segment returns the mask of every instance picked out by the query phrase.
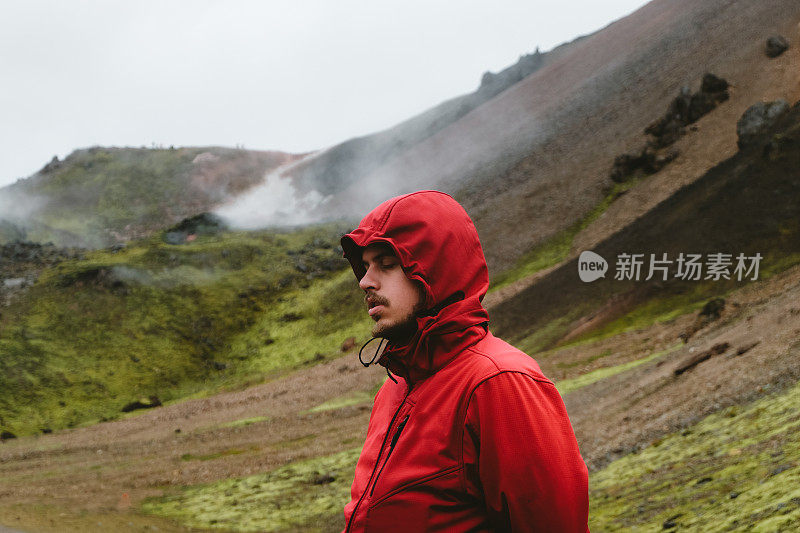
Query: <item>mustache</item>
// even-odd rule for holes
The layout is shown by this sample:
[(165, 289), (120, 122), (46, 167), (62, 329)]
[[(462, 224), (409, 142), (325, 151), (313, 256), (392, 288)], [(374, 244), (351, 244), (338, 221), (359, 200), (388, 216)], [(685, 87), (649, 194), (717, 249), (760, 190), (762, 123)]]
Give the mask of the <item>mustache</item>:
[(373, 293), (366, 293), (364, 300), (367, 306), (370, 302), (376, 305), (381, 305), (388, 306), (390, 302), (386, 298)]

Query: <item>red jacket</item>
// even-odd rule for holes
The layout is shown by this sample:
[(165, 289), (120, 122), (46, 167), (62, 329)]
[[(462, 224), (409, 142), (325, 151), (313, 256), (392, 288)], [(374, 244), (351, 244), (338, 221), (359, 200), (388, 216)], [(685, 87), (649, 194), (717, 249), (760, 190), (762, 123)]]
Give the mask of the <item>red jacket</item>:
[(488, 332), (488, 314), (480, 303), (489, 285), (487, 268), (476, 230), (464, 209), (447, 194), (424, 190), (384, 202), (362, 220), (358, 228), (342, 238), (343, 248), (359, 280), (364, 274), (359, 249), (374, 242), (385, 242), (395, 250), (407, 276), (424, 286), (428, 312), (419, 313), (417, 333), (406, 346), (389, 345), (377, 362), (404, 379), (387, 381), (376, 396), (351, 491), (352, 500), (344, 508), (347, 532), (486, 531), (587, 532), (588, 475), (561, 397), (533, 359)]

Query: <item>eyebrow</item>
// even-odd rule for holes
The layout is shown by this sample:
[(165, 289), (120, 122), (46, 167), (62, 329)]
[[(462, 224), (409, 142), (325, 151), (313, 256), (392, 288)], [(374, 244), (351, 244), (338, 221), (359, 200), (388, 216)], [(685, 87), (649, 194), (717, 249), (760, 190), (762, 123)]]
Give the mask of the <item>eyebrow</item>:
[[(393, 252), (389, 251), (384, 251), (386, 252), (381, 252), (372, 257), (372, 262), (377, 262), (383, 259), (387, 258), (396, 259), (399, 261), (399, 259)], [(368, 262), (362, 259), (362, 265), (368, 265)]]

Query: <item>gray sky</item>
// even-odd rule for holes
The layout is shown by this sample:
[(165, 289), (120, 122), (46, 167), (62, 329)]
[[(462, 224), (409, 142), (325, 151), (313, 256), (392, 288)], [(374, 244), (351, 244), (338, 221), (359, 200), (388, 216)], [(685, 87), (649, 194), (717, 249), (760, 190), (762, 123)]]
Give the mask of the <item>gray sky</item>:
[(76, 148), (89, 146), (216, 145), (301, 152), (326, 147), (353, 137), (384, 129), (444, 100), (476, 89), (483, 71), (502, 69), (539, 46), (543, 51), (604, 26), (647, 3), (642, 0), (575, 0), (568, 2), (507, 0), (446, 2), (442, 0), (291, 0), (255, 1), (165, 0), (155, 1), (3, 0), (0, 12), (0, 145), (0, 187), (37, 171), (54, 155), (64, 156)]

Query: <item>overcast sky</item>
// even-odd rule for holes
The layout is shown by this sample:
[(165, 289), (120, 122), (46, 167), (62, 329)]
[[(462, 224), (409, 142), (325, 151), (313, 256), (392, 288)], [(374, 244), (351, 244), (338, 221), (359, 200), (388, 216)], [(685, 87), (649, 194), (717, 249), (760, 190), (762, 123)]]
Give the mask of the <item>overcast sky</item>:
[(89, 146), (216, 145), (301, 152), (326, 147), (356, 136), (381, 130), (454, 96), (475, 90), (485, 70), (498, 71), (539, 47), (543, 51), (604, 26), (647, 3), (642, 0), (574, 0), (570, 2), (506, 0), (483, 1), (403, 0), (325, 0), (257, 1), (163, 0), (155, 1), (3, 0), (0, 12), (0, 146), (0, 186), (37, 171), (55, 154), (62, 158), (76, 148)]

